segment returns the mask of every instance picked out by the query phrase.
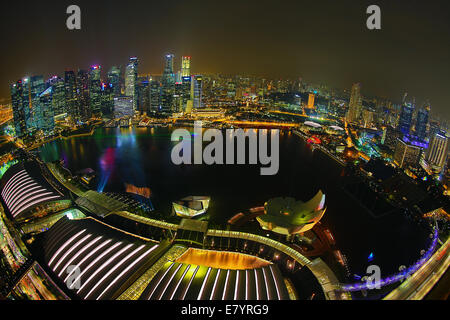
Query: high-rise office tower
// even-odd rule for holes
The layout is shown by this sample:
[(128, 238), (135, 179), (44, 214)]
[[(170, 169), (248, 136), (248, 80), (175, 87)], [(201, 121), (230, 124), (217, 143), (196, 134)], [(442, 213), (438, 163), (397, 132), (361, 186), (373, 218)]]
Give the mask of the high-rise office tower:
[(150, 94), (150, 110), (156, 112), (160, 110), (161, 104), (161, 83), (156, 79), (151, 79), (150, 82), (150, 90), (149, 88)]
[(359, 83), (355, 83), (352, 87), (351, 94), (347, 116), (347, 121), (350, 122), (355, 122), (359, 120), (361, 114), (362, 106), (361, 88), (361, 84)]
[(100, 74), (101, 72), (101, 66), (96, 65), (92, 66), (89, 75), (89, 89), (90, 105), (90, 109), (93, 115), (97, 115), (97, 116), (101, 114), (101, 105), (102, 99), (101, 97), (102, 91)]
[(115, 95), (114, 95), (112, 86), (111, 84), (103, 83), (102, 81), (101, 86), (101, 107), (102, 115), (105, 116), (109, 116), (113, 113), (114, 103), (114, 99)]
[(174, 59), (174, 55), (172, 54), (167, 54), (165, 57), (165, 61), (163, 75), (162, 81), (164, 85), (165, 81), (166, 82), (173, 84), (174, 84), (175, 80), (174, 75), (174, 64), (173, 66)]
[(191, 75), (190, 67), (191, 63), (191, 57), (189, 56), (183, 56), (182, 59), (181, 76), (182, 77), (190, 77)]
[(165, 57), (164, 71), (162, 77), (161, 109), (160, 111), (167, 114), (173, 112), (173, 97), (175, 93), (175, 78), (173, 66), (174, 54), (167, 54)]
[(53, 87), (51, 86), (43, 92), (39, 94), (37, 99), (37, 103), (34, 109), (34, 118), (35, 126), (37, 130), (41, 130), (46, 135), (53, 133), (54, 129), (54, 112), (52, 104), (52, 93)]
[(21, 137), (27, 134), (27, 130), (26, 119), (25, 114), (30, 112), (25, 110), (30, 109), (29, 88), (29, 79), (27, 78), (22, 80), (19, 80), (15, 83), (11, 85), (11, 98), (12, 104), (14, 125), (16, 134), (17, 137)]
[(415, 134), (420, 140), (424, 140), (426, 138), (426, 134), (429, 116), (430, 108), (429, 106), (425, 106), (418, 111), (416, 121), (415, 130)]
[(138, 89), (137, 85), (138, 69), (138, 58), (136, 57), (131, 57), (125, 71), (125, 95), (133, 98), (133, 106), (134, 110), (137, 110), (138, 98)]
[(108, 83), (110, 86), (114, 95), (117, 96), (121, 95), (121, 75), (120, 68), (115, 66), (113, 66), (108, 73), (107, 77)]
[(308, 103), (307, 108), (312, 109), (314, 109), (315, 94), (314, 93), (310, 93), (308, 99)]
[(49, 83), (49, 84), (52, 88), (52, 103), (53, 111), (55, 116), (62, 115), (67, 113), (65, 94), (65, 84), (64, 80), (58, 77), (53, 77)]
[(138, 96), (138, 111), (142, 113), (144, 113), (144, 112), (148, 114), (150, 110), (150, 83), (149, 76), (142, 76), (138, 77), (137, 85), (138, 93), (137, 98)]
[(406, 135), (410, 133), (410, 132), (414, 109), (413, 105), (410, 103), (406, 103), (402, 105), (399, 121), (398, 128), (404, 135)]
[(201, 75), (194, 75), (196, 76), (192, 76), (191, 93), (191, 100), (193, 100), (193, 109), (197, 109), (202, 107), (202, 97), (203, 83), (203, 79)]
[(78, 107), (77, 86), (76, 77), (74, 71), (67, 71), (66, 70), (64, 79), (65, 83), (65, 90), (66, 106), (68, 114), (72, 117), (73, 121), (77, 118), (78, 112)]
[[(77, 77), (77, 90), (79, 101), (78, 106), (80, 107), (76, 111), (76, 117), (74, 118), (84, 121), (88, 120), (92, 114), (90, 107), (89, 81), (89, 73), (85, 70), (78, 70)], [(71, 114), (69, 110), (69, 115)]]
[(32, 76), (30, 79), (30, 92), (31, 108), (30, 113), (26, 114), (27, 127), (28, 131), (33, 131), (31, 130), (39, 129), (39, 120), (35, 119), (36, 117), (36, 112), (39, 106), (40, 102), (40, 96), (45, 90), (45, 83), (42, 75), (38, 76)]
[(426, 158), (425, 158), (428, 163), (440, 171), (445, 164), (447, 158), (448, 146), (448, 138), (445, 132), (440, 131), (440, 132), (435, 133), (431, 139), (429, 147), (427, 151)]
[(187, 112), (187, 107), (188, 101), (192, 101), (191, 98), (191, 89), (192, 77), (190, 76), (184, 76), (186, 77), (182, 77), (181, 90), (181, 98), (182, 110), (179, 111), (186, 112)]

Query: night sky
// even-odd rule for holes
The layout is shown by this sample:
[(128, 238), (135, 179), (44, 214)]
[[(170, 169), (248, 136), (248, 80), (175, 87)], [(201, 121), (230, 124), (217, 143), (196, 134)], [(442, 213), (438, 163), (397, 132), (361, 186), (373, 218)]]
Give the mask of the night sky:
[[(448, 0), (417, 1), (411, 0), (380, 1), (350, 0), (290, 0), (229, 0), (225, 1), (207, 0), (114, 1), (92, 0), (88, 1), (43, 0), (39, 1), (14, 1), (2, 2), (0, 21), (1, 47), (0, 98), (9, 98), (9, 84), (27, 75), (42, 74), (46, 76), (63, 73), (67, 69), (86, 68), (93, 64), (101, 64), (106, 71), (113, 65), (125, 65), (129, 56), (139, 56), (141, 73), (162, 74), (163, 54), (175, 53), (177, 69), (182, 55), (192, 55), (192, 69), (196, 74), (213, 72), (261, 75), (271, 77), (301, 77), (307, 82), (328, 84), (333, 87), (350, 88), (353, 82), (362, 82), (362, 94), (385, 96), (398, 103), (406, 90), (420, 104), (429, 98), (433, 110), (450, 119), (450, 6)], [(71, 4), (80, 5), (82, 12), (82, 31), (71, 31), (66, 28), (66, 8)], [(382, 30), (371, 31), (366, 28), (366, 7), (371, 4), (380, 5), (382, 13)]]

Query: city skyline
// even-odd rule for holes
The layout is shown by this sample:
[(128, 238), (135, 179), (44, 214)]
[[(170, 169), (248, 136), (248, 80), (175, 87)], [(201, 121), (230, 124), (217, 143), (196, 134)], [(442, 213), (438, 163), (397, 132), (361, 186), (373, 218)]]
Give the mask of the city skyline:
[[(405, 91), (416, 98), (419, 106), (429, 100), (433, 111), (449, 119), (447, 104), (449, 97), (446, 89), (450, 85), (445, 74), (449, 45), (443, 40), (450, 31), (446, 14), (436, 3), (424, 5), (417, 2), (408, 2), (408, 9), (396, 4), (380, 3), (382, 14), (382, 30), (370, 31), (365, 28), (367, 4), (363, 1), (357, 5), (334, 4), (323, 0), (316, 4), (298, 3), (271, 4), (272, 10), (265, 10), (270, 4), (248, 1), (243, 4), (232, 3), (218, 11), (218, 5), (199, 1), (169, 6), (168, 4), (135, 2), (131, 9), (114, 2), (91, 4), (81, 0), (78, 4), (82, 11), (82, 30), (69, 32), (65, 27), (67, 1), (29, 5), (14, 4), (1, 22), (4, 33), (3, 42), (9, 44), (3, 60), (19, 58), (21, 63), (5, 64), (0, 80), (0, 98), (9, 98), (9, 84), (27, 74), (52, 74), (57, 71), (95, 64), (105, 65), (106, 69), (120, 62), (125, 63), (130, 56), (138, 56), (140, 60), (140, 73), (161, 74), (162, 55), (170, 52), (175, 53), (177, 66), (183, 56), (193, 56), (192, 69), (199, 74), (215, 73), (252, 74), (274, 78), (302, 78), (311, 83), (320, 83), (346, 90), (355, 82), (362, 83), (362, 96), (381, 96), (397, 102)], [(132, 25), (121, 21), (131, 15), (137, 16)], [(45, 12), (48, 18), (44, 21), (38, 17)], [(21, 35), (21, 42), (12, 34)], [(144, 19), (147, 12), (149, 23)]]

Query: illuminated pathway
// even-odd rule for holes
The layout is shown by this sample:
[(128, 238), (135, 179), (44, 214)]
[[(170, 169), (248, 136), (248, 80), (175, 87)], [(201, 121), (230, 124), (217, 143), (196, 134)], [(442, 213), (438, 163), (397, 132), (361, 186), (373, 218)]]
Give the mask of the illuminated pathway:
[(420, 269), (384, 298), (386, 300), (421, 300), (426, 296), (446, 271), (450, 263), (450, 257), (448, 253), (449, 244), (450, 237), (441, 247)]
[[(378, 283), (381, 287), (392, 284), (405, 279), (404, 283), (402, 284), (385, 297), (386, 300), (395, 300), (422, 299), (434, 286), (446, 270), (449, 264), (448, 250), (449, 240), (435, 253), (438, 241), (438, 229), (436, 224), (434, 230), (434, 234), (431, 246), (419, 261), (405, 270), (380, 280)], [(370, 290), (374, 283), (360, 282), (352, 284), (342, 284), (341, 289), (345, 291), (353, 291)]]

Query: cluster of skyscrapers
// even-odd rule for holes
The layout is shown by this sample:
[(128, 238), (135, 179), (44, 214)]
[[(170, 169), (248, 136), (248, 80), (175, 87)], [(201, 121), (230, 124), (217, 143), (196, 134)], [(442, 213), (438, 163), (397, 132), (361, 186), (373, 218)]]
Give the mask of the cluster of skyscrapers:
[[(346, 116), (346, 120), (351, 123), (357, 124), (366, 127), (368, 123), (376, 122), (384, 126), (382, 143), (385, 143), (394, 150), (394, 161), (400, 167), (418, 167), (422, 159), (426, 161), (426, 165), (435, 171), (440, 171), (445, 167), (448, 149), (448, 138), (446, 132), (440, 129), (439, 125), (430, 122), (430, 105), (426, 104), (421, 107), (416, 107), (416, 103), (414, 98), (409, 102), (407, 98), (407, 92), (403, 97), (402, 102), (398, 111), (387, 109), (374, 111), (363, 109), (360, 83), (355, 83), (352, 87), (348, 110)], [(381, 118), (377, 121), (374, 121), (374, 113)], [(386, 114), (393, 117), (384, 116)]]
[(166, 54), (164, 64), (164, 70), (162, 76), (139, 75), (139, 62), (137, 57), (130, 58), (123, 72), (121, 67), (112, 66), (104, 79), (101, 74), (101, 66), (97, 65), (91, 66), (90, 70), (65, 71), (64, 78), (55, 76), (45, 81), (43, 76), (35, 76), (22, 79), (11, 85), (11, 96), (15, 131), (19, 138), (39, 131), (46, 135), (52, 134), (55, 127), (55, 121), (69, 119), (74, 124), (84, 123), (94, 117), (118, 118), (131, 117), (137, 113), (143, 114), (168, 115), (181, 112), (189, 112), (194, 108), (202, 108), (202, 75), (191, 75), (191, 57), (182, 57), (180, 72), (174, 72), (174, 55)]

